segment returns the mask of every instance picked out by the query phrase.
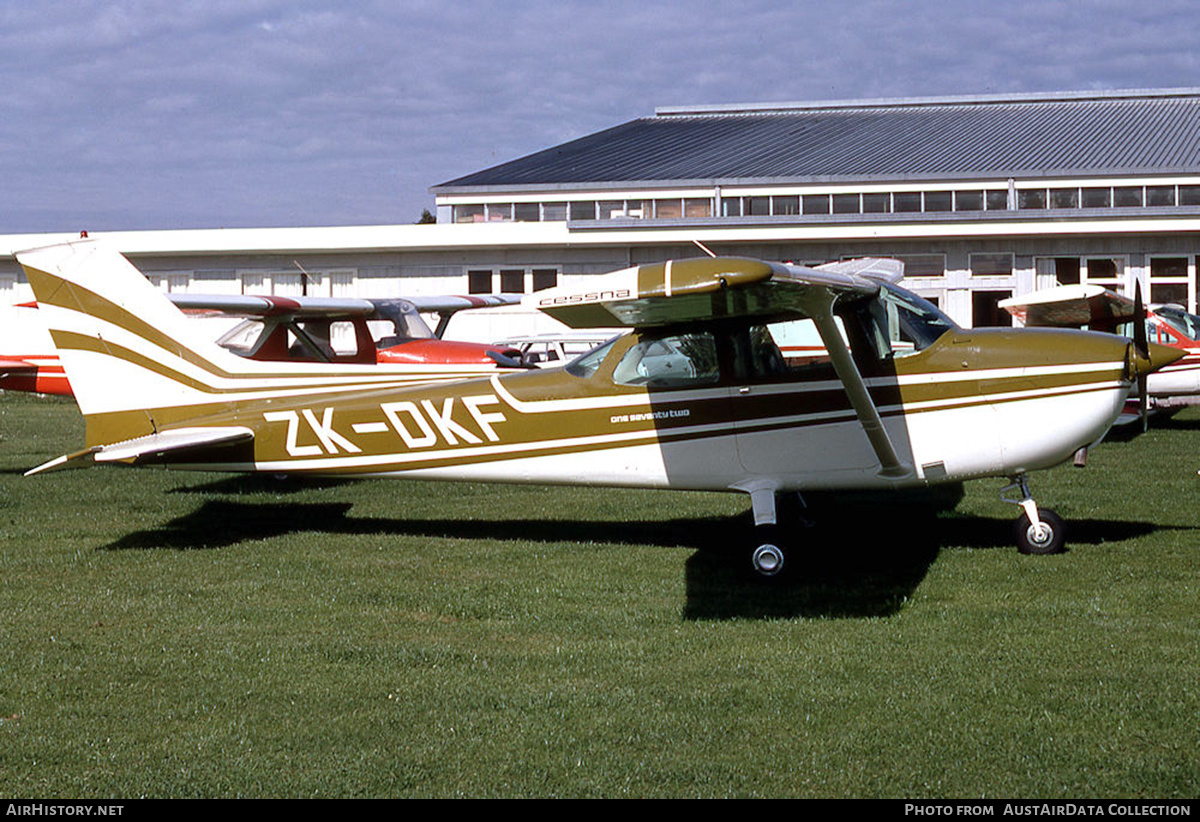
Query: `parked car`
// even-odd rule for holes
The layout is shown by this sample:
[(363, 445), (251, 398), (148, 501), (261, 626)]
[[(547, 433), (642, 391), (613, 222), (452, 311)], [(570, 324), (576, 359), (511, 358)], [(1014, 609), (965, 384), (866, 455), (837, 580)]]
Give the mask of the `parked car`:
[(611, 330), (598, 329), (579, 332), (566, 331), (559, 333), (551, 333), (509, 338), (495, 343), (498, 347), (515, 349), (520, 352), (522, 362), (542, 368), (561, 366), (581, 355), (605, 343), (623, 331), (615, 329)]

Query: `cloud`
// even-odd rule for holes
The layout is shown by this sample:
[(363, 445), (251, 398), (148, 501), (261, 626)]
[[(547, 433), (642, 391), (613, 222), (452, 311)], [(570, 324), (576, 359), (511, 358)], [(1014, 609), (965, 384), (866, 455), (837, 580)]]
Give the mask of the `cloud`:
[(765, 2), (548, 2), (351, 2), (335, 5), (307, 0), (247, 0), (182, 4), (162, 0), (65, 0), (52, 4), (0, 5), (0, 171), (7, 193), (0, 207), (0, 232), (72, 228), (83, 214), (95, 228), (406, 222), (433, 205), (428, 186), (640, 116), (662, 105), (1194, 85), (1199, 64), (1188, 38), (1200, 13), (1181, 0), (1134, 6), (1112, 0), (1078, 0), (1072, 3), (914, 2), (851, 0), (838, 4)]

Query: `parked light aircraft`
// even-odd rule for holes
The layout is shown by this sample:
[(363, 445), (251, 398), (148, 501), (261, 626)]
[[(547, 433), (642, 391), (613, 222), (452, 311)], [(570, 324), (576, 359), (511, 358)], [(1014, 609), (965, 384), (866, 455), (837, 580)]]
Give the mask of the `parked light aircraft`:
[[(499, 368), (521, 368), (525, 365), (521, 352), (512, 346), (446, 340), (441, 337), (450, 318), (460, 310), (513, 305), (521, 300), (517, 295), (429, 296), (381, 299), (189, 294), (172, 292), (167, 299), (191, 316), (215, 316), (241, 322), (218, 338), (216, 342), (239, 356), (262, 361), (303, 361), (329, 364), (331, 368), (347, 364), (378, 364), (385, 374), (402, 374), (406, 379), (423, 375), (433, 379), (487, 375)], [(0, 389), (72, 396), (71, 387), (35, 302), (11, 306), (0, 320)], [(439, 314), (438, 332), (430, 330), (421, 313)]]
[(33, 303), (24, 303), (0, 308), (0, 353), (0, 389), (66, 396), (71, 396), (70, 386), (50, 336)]
[(1158, 407), (1173, 407), (1193, 402), (1200, 394), (1200, 342), (1193, 336), (1197, 326), (1189, 321), (1192, 316), (1175, 306), (1153, 306), (1144, 311), (1140, 304), (1140, 289), (1133, 299), (1097, 285), (1068, 285), (1051, 288), (1001, 301), (998, 305), (1027, 327), (1087, 328), (1091, 330), (1118, 333), (1129, 330), (1136, 336), (1144, 335), (1148, 341), (1177, 349), (1183, 353), (1179, 360), (1143, 378), (1145, 389), (1139, 384), (1134, 390), (1140, 410), (1131, 409), (1118, 420), (1123, 423), (1146, 417), (1146, 411)]
[[(1057, 464), (1106, 433), (1137, 376), (1177, 358), (1178, 352), (1105, 334), (1058, 330), (962, 330), (930, 304), (894, 285), (901, 268), (895, 261), (851, 261), (812, 268), (738, 258), (695, 259), (644, 265), (530, 295), (524, 301), (574, 327), (628, 327), (632, 330), (559, 369), (500, 374), (484, 379), (397, 387), (374, 376), (318, 377), (299, 364), (250, 362), (196, 336), (175, 307), (118, 255), (87, 241), (18, 253), (73, 383), (86, 423), (86, 448), (32, 469), (29, 474), (78, 463), (155, 463), (189, 469), (732, 491), (749, 494), (756, 526), (749, 551), (754, 569), (769, 576), (784, 566), (787, 545), (777, 526), (776, 495), (814, 490), (916, 489), (982, 477), (1008, 477), (1022, 511), (1015, 529), (1021, 550), (1041, 553), (1060, 550), (1064, 523), (1032, 500), (1027, 473)], [(819, 331), (828, 356), (788, 362), (772, 339), (773, 325), (808, 321)]]

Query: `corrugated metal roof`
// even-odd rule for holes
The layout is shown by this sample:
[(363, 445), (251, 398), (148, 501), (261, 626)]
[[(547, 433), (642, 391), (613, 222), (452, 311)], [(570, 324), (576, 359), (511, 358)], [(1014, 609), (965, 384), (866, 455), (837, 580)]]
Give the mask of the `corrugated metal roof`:
[(1112, 92), (1089, 96), (1073, 93), (1040, 98), (1024, 96), (966, 99), (850, 102), (829, 105), (795, 104), (791, 108), (774, 106), (666, 110), (436, 186), (434, 190), (701, 181), (896, 179), (953, 178), (1182, 172), (1200, 172), (1200, 90)]

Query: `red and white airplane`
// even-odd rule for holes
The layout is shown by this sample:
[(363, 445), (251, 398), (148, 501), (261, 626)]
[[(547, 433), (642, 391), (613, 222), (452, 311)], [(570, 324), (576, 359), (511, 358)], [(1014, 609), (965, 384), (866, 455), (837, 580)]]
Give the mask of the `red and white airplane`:
[(1029, 327), (1085, 328), (1090, 330), (1144, 337), (1145, 341), (1185, 351), (1183, 358), (1143, 378), (1118, 422), (1124, 424), (1144, 417), (1149, 410), (1176, 408), (1200, 402), (1200, 318), (1174, 305), (1153, 305), (1144, 311), (1140, 304), (1140, 292), (1133, 299), (1096, 285), (1066, 285), (1000, 301), (999, 306), (1007, 311), (1022, 325)]
[[(482, 372), (524, 367), (521, 351), (511, 346), (446, 340), (441, 337), (450, 318), (458, 311), (518, 304), (520, 295), (444, 296), (379, 299), (177, 294), (166, 295), (176, 306), (192, 317), (219, 317), (242, 321), (222, 335), (217, 342), (235, 354), (258, 361), (377, 365), (387, 374), (436, 380), (477, 376)], [(0, 389), (72, 396), (72, 391), (50, 336), (33, 302), (11, 306), (0, 322)], [(437, 333), (422, 319), (422, 312), (440, 316)]]

